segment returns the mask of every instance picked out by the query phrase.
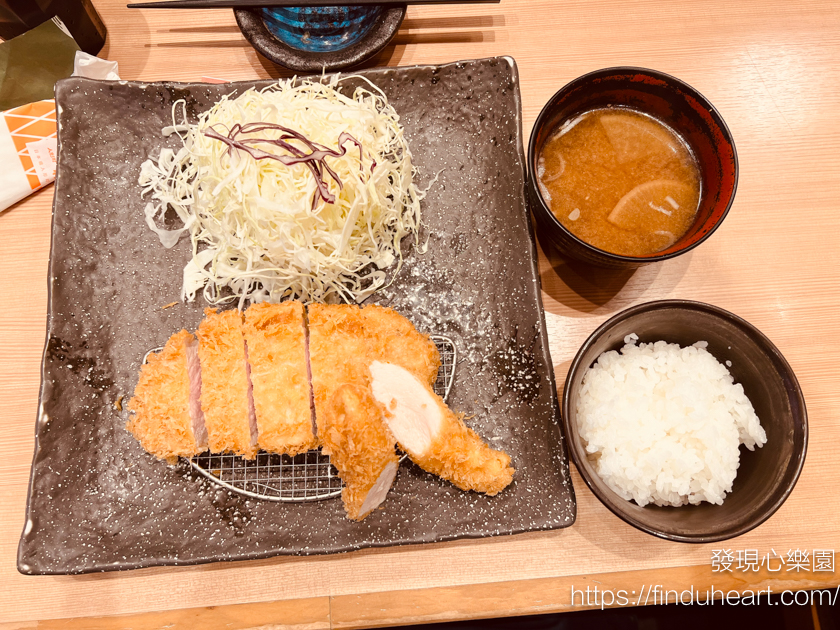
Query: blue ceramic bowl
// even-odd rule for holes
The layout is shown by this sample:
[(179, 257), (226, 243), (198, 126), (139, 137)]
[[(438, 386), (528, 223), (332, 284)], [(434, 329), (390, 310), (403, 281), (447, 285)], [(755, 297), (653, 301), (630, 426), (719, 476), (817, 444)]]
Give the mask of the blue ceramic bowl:
[(293, 7), (286, 8), (236, 9), (235, 14), (240, 30), (258, 52), (273, 62), (293, 70), (303, 72), (331, 71), (354, 66), (373, 56), (386, 46), (396, 33), (406, 14), (406, 5), (391, 6), (369, 6)]

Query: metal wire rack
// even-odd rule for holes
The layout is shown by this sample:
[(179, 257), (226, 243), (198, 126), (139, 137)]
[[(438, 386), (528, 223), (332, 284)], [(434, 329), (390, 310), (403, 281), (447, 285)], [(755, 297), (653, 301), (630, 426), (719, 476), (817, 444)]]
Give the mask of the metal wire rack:
[(210, 480), (232, 491), (254, 498), (285, 502), (298, 502), (319, 500), (337, 496), (341, 493), (342, 483), (328, 457), (316, 449), (292, 457), (260, 451), (254, 460), (248, 460), (236, 455), (203, 453), (187, 460), (193, 469)]
[[(212, 481), (230, 490), (253, 498), (284, 502), (299, 502), (321, 500), (339, 496), (342, 488), (342, 483), (328, 456), (316, 449), (293, 457), (260, 451), (254, 460), (248, 460), (236, 455), (203, 453), (187, 460), (195, 471)], [(452, 388), (457, 361), (457, 350), (453, 341), (446, 336), (431, 335), (431, 339), (436, 345), (441, 355), (441, 364), (433, 390), (446, 401)], [(161, 348), (149, 352), (144, 358), (144, 364), (149, 355)]]

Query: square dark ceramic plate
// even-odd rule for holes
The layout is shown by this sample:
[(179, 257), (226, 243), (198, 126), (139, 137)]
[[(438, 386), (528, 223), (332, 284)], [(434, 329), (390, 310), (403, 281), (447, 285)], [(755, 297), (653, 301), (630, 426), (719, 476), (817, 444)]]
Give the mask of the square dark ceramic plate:
[(508, 57), (444, 65), (370, 70), (363, 73), (386, 93), (402, 119), (424, 189), (436, 177), (423, 204), (425, 255), (411, 249), (394, 283), (370, 300), (393, 307), (410, 318), (421, 331), (449, 335), (461, 355), (449, 401), (490, 444), (509, 453), (517, 471), (512, 485), (496, 497), (464, 492), (405, 462), (383, 507), (359, 524), (346, 519), (340, 499), (294, 504), (247, 499), (192, 473), (185, 462), (173, 468), (145, 453), (124, 427), (128, 414), (116, 404), (133, 393), (142, 356), (181, 328), (196, 329), (206, 305), (202, 301), (161, 309), (179, 298), (183, 267), (188, 258), (188, 238), (166, 251), (145, 224), (137, 179), (141, 162), (179, 140), (160, 136), (175, 100), (184, 98), (193, 119), (225, 94), (250, 88), (254, 83), (227, 85), (109, 82), (70, 78), (56, 86), (60, 147), (53, 220), (48, 327), (27, 518), (18, 553), (18, 570), (31, 574), (60, 574), (267, 557), (282, 554), (324, 554), (369, 547), (443, 541), (566, 527), (575, 521), (575, 509), (542, 310), (533, 234), (525, 201), (520, 96), (515, 63)]

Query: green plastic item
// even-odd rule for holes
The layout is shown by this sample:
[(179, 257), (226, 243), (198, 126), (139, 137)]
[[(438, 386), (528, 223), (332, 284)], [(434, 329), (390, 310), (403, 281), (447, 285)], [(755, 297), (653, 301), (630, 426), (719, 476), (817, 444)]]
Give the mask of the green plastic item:
[(52, 20), (47, 21), (22, 35), (0, 44), (0, 112), (25, 104), (54, 97), (54, 85), (57, 80), (71, 76), (75, 55), (79, 48), (74, 39), (68, 35)]

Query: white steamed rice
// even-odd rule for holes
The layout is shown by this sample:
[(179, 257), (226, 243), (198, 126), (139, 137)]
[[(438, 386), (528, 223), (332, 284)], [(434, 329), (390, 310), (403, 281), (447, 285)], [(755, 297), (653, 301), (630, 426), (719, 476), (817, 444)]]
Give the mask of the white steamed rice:
[(701, 341), (685, 348), (664, 342), (636, 345), (638, 337), (634, 334), (626, 337), (622, 350), (603, 353), (584, 376), (576, 408), (578, 428), (589, 458), (598, 474), (617, 494), (642, 506), (650, 504), (678, 506), (706, 501), (720, 505), (731, 488), (739, 465), (739, 444), (751, 450), (766, 443), (766, 435), (742, 386), (736, 383), (726, 368), (706, 350), (707, 342)]

